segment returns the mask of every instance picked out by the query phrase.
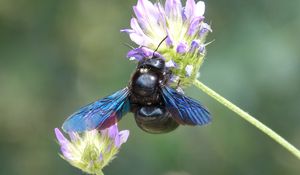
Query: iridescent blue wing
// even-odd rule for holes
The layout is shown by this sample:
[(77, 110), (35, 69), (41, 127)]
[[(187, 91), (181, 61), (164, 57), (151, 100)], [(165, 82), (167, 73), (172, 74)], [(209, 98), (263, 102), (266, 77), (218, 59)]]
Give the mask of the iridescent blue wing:
[(127, 87), (109, 96), (94, 102), (83, 107), (73, 114), (64, 122), (62, 127), (65, 132), (82, 132), (88, 130), (92, 130), (97, 128), (102, 129), (106, 128), (110, 126), (120, 120), (123, 115), (129, 111), (130, 107), (129, 100), (128, 101), (129, 94), (129, 90)]
[(207, 109), (203, 106), (197, 101), (184, 95), (169, 87), (165, 86), (166, 87), (162, 87), (162, 96), (167, 109), (172, 115), (172, 116), (179, 124), (188, 125), (203, 125), (209, 123), (211, 120), (210, 114)]

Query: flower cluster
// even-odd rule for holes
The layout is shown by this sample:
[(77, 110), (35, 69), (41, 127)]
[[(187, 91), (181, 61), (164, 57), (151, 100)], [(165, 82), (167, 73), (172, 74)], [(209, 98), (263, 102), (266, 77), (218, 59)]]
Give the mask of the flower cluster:
[(87, 173), (91, 174), (102, 175), (102, 171), (103, 167), (107, 165), (113, 159), (114, 159), (121, 145), (126, 142), (129, 135), (129, 130), (124, 130), (119, 132), (116, 124), (105, 130), (98, 131), (98, 130), (87, 131), (81, 135), (77, 133), (69, 133), (70, 141), (65, 137), (58, 128), (55, 128), (55, 133), (58, 141), (61, 147), (62, 158), (69, 162), (73, 166), (78, 168)]
[(138, 0), (137, 5), (133, 7), (134, 12), (136, 17), (132, 18), (130, 23), (131, 29), (123, 29), (122, 32), (128, 33), (132, 41), (136, 43), (139, 47), (128, 52), (128, 57), (132, 60), (136, 60), (138, 61), (145, 57), (151, 58), (155, 49), (157, 49), (159, 43), (163, 41), (157, 51), (157, 54), (166, 60), (166, 66), (169, 67), (173, 75), (171, 81), (176, 85), (179, 81), (182, 86), (190, 85), (197, 78), (199, 69), (206, 53), (205, 46), (209, 43), (205, 43), (205, 39), (208, 33), (212, 31), (210, 27), (204, 20), (205, 5), (203, 1), (196, 2), (193, 0), (188, 0), (183, 8), (181, 0), (166, 0), (164, 7), (160, 2), (152, 4), (149, 0)]

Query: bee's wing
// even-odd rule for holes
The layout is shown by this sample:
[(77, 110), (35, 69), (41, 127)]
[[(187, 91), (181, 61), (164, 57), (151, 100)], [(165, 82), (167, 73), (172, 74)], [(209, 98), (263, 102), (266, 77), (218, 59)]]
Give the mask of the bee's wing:
[(108, 127), (115, 123), (126, 113), (130, 110), (130, 106), (128, 98), (129, 96), (129, 90), (126, 86), (126, 88), (122, 89), (109, 96), (94, 102), (88, 105), (81, 108), (73, 114), (64, 122), (62, 127), (65, 132), (81, 132), (98, 128), (103, 129)]
[(211, 120), (210, 114), (208, 110), (197, 101), (193, 99), (183, 95), (176, 91), (176, 90), (166, 86), (165, 86), (161, 88), (161, 93), (165, 103), (167, 110), (171, 113), (173, 118), (180, 124), (195, 125), (203, 125), (209, 123)]

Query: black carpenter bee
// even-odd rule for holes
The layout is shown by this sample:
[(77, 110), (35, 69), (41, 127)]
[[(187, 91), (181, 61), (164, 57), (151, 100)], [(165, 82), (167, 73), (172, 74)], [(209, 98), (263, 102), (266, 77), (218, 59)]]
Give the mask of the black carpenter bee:
[(137, 125), (143, 130), (149, 133), (166, 133), (175, 129), (180, 125), (203, 125), (209, 123), (211, 119), (209, 111), (197, 101), (178, 92), (174, 89), (168, 86), (170, 71), (165, 66), (165, 61), (153, 54), (153, 58), (144, 58), (138, 65), (132, 76), (128, 86), (121, 90), (107, 97), (96, 101), (81, 108), (66, 120), (63, 125), (63, 130), (66, 132), (82, 132), (87, 130), (100, 129), (105, 129), (117, 122), (128, 112), (133, 112)]

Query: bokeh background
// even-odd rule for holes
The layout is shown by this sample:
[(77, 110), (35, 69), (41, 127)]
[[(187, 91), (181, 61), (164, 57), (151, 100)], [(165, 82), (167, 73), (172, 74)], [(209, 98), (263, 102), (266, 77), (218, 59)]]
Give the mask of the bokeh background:
[[(131, 43), (127, 35), (118, 31), (129, 26), (129, 21), (133, 14), (131, 6), (137, 4), (135, 0), (0, 0), (0, 175), (29, 175), (40, 174), (47, 175), (84, 174), (72, 167), (58, 156), (59, 149), (52, 128), (59, 127), (67, 116), (83, 105), (110, 94), (126, 86), (135, 65), (124, 58), (129, 49), (122, 43)], [(201, 70), (200, 80), (253, 115), (279, 133), (300, 149), (300, 35), (300, 0), (283, 1), (279, 0), (206, 0), (206, 21), (211, 22), (214, 32), (209, 35), (208, 41), (215, 39), (214, 43), (209, 45), (207, 59)], [(131, 136), (111, 165), (105, 168), (104, 172), (108, 175), (126, 174), (131, 175), (193, 175), (204, 174), (217, 175), (283, 175), (298, 175), (300, 171), (300, 161), (268, 137), (196, 88), (192, 87), (186, 90), (188, 95), (198, 99), (209, 108), (213, 116), (213, 123), (204, 127), (181, 127), (172, 133), (164, 135), (150, 135), (138, 129), (131, 114), (126, 115), (120, 123), (120, 128), (131, 130)]]

